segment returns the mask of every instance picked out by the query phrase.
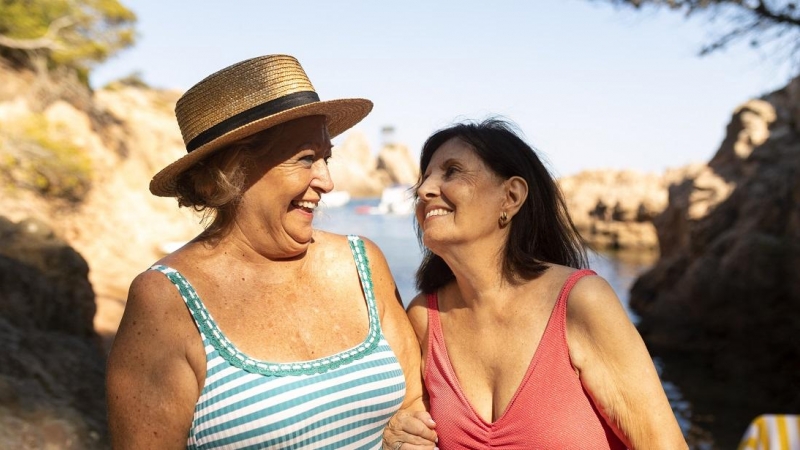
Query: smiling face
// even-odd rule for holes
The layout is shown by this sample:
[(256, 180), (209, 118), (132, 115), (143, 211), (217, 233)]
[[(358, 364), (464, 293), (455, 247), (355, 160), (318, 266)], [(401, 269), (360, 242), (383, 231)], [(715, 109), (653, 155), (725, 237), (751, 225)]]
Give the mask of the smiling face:
[(452, 138), (440, 146), (434, 153), (422, 177), (422, 182), (417, 191), (418, 200), (416, 212), (416, 217), (423, 234), (423, 244), (438, 255), (444, 244), (468, 243), (486, 239), (501, 239), (503, 231), (497, 226), (506, 196), (504, 180), (494, 173), (488, 167), (467, 144), (457, 138)]
[(237, 219), (239, 226), (251, 239), (266, 236), (289, 254), (304, 250), (311, 241), (313, 230), (312, 225), (313, 213), (319, 202), (321, 194), (332, 191), (333, 185), (326, 162), (331, 155), (331, 143), (323, 117), (314, 116), (299, 119), (286, 123), (276, 130), (271, 145), (264, 149), (253, 149), (255, 155), (248, 173), (245, 190), (238, 210)]

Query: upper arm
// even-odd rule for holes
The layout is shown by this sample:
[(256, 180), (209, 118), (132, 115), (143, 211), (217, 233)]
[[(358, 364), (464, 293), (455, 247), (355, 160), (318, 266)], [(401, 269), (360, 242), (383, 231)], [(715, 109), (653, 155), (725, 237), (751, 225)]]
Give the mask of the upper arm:
[(177, 291), (161, 273), (149, 271), (138, 276), (131, 285), (125, 311), (109, 355), (107, 370), (107, 396), (110, 434), (114, 448), (185, 448), (194, 408), (199, 395), (198, 378), (187, 358), (186, 343), (198, 338), (196, 331), (186, 325), (193, 325)]
[(628, 317), (615, 293), (605, 280), (599, 277), (584, 277), (573, 289), (569, 298), (567, 327), (570, 356), (583, 385), (602, 413), (630, 448), (665, 449), (685, 448), (686, 444), (666, 396), (650, 356), (638, 332)]
[(428, 321), (427, 298), (426, 294), (422, 293), (417, 295), (411, 302), (407, 310), (407, 315), (414, 331), (421, 351), (421, 369), (423, 374), (425, 369), (425, 360), (427, 356), (428, 326)]
[(370, 264), (375, 296), (381, 311), (381, 325), (384, 335), (395, 353), (403, 370), (406, 382), (406, 394), (402, 409), (423, 410), (422, 397), (422, 383), (420, 365), (420, 348), (410, 323), (402, 306), (399, 294), (384, 255), (378, 247), (368, 239), (362, 237)]

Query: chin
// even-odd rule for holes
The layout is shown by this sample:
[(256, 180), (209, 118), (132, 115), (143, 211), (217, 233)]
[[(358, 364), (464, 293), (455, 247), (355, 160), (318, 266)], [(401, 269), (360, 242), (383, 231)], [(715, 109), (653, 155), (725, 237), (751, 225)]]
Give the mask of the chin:
[(309, 245), (313, 240), (314, 234), (313, 229), (307, 233), (301, 233), (297, 235), (293, 235), (292, 237), (295, 242), (300, 245)]
[(424, 246), (431, 250), (432, 252), (437, 253), (436, 249), (442, 246), (442, 245), (446, 245), (446, 241), (441, 239), (437, 239), (435, 235), (431, 235), (430, 233), (424, 233), (422, 241)]

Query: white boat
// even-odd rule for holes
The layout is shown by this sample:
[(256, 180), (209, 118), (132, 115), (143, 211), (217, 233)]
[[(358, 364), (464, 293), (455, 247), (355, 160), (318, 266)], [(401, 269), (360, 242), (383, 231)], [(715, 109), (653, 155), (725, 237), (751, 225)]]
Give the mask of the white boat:
[(350, 201), (351, 197), (349, 192), (345, 191), (333, 191), (321, 194), (321, 205), (328, 207), (340, 207), (346, 205)]
[(412, 186), (408, 185), (396, 185), (385, 188), (383, 191), (378, 206), (368, 206), (357, 208), (356, 213), (363, 214), (375, 215), (382, 214), (405, 215), (413, 213), (415, 208), (415, 201)]
[(381, 200), (378, 207), (384, 214), (389, 214), (404, 215), (411, 214), (415, 208), (415, 204), (412, 186), (408, 185), (396, 185), (385, 188), (382, 193)]

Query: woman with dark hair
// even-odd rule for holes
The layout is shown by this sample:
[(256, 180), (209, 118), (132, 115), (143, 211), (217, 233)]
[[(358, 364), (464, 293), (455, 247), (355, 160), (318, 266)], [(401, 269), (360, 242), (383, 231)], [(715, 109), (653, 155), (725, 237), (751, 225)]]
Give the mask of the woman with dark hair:
[[(611, 287), (588, 267), (582, 240), (571, 221), (556, 182), (534, 152), (504, 121), (489, 120), (479, 123), (464, 123), (439, 131), (427, 140), (421, 152), (421, 176), (416, 189), (418, 234), (426, 250), (416, 278), (420, 294), (410, 304), (408, 313), (421, 345), (424, 382), (441, 449), (525, 448), (556, 449), (686, 448), (685, 443), (649, 354)], [(403, 425), (407, 430), (423, 428), (418, 421), (406, 420)]]
[[(179, 205), (210, 213), (211, 222), (204, 232), (136, 277), (130, 288), (126, 308), (108, 360), (107, 387), (110, 432), (114, 449), (360, 448), (382, 449), (384, 428), (401, 406), (420, 421), (430, 417), (423, 411), (418, 347), (384, 256), (375, 244), (356, 236), (342, 236), (313, 229), (312, 221), (321, 196), (334, 188), (327, 166), (332, 150), (331, 139), (357, 123), (369, 113), (373, 104), (364, 98), (321, 101), (296, 58), (286, 55), (271, 55), (245, 60), (211, 75), (188, 90), (177, 102), (176, 113), (188, 154), (156, 173), (149, 187), (153, 195), (177, 198)], [(416, 448), (433, 448), (434, 433), (429, 431)]]

